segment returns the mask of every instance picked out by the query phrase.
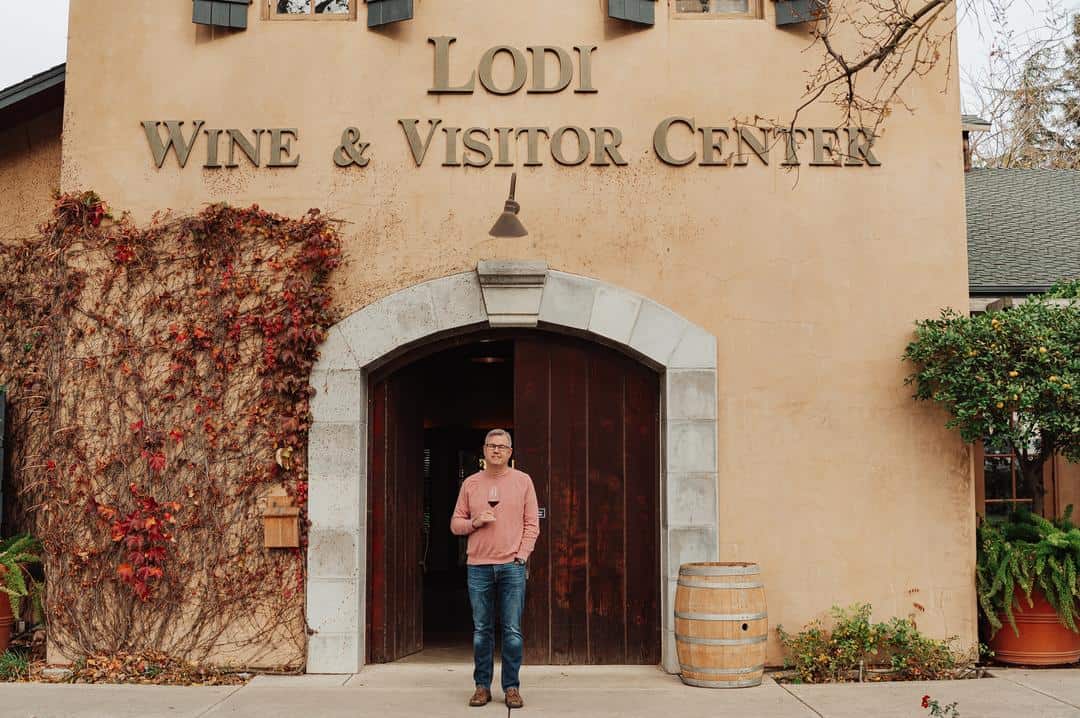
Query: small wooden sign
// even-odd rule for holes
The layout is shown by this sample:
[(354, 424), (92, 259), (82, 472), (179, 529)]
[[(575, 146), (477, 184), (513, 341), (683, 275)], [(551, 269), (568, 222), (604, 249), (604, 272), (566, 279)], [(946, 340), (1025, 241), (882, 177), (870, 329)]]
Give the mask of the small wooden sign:
[(267, 505), (263, 512), (264, 528), (264, 546), (268, 548), (292, 548), (299, 547), (299, 508), (292, 504), (292, 498), (285, 493), (283, 489), (278, 489), (267, 498)]

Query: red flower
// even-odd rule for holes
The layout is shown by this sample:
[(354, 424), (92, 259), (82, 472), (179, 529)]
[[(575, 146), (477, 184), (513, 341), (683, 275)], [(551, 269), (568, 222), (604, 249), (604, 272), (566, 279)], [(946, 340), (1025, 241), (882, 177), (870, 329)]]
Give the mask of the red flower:
[(925, 695), (922, 697), (922, 701), (921, 706), (925, 709), (929, 707), (930, 697), (929, 695)]

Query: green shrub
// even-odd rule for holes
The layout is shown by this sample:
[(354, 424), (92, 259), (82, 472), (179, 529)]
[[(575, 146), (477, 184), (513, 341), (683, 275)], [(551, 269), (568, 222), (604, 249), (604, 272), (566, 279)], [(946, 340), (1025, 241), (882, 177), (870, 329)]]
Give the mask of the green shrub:
[(26, 654), (18, 651), (10, 650), (0, 656), (0, 681), (5, 681), (9, 682), (28, 677), (30, 665), (29, 660)]
[(891, 678), (902, 680), (931, 680), (948, 678), (967, 660), (951, 647), (956, 638), (941, 641), (922, 636), (911, 619), (894, 618), (884, 623), (871, 623), (872, 607), (864, 602), (845, 609), (834, 606), (832, 610), (834, 627), (827, 629), (819, 619), (813, 621), (797, 634), (792, 635), (777, 627), (780, 639), (787, 651), (785, 666), (794, 669), (799, 681), (810, 683), (835, 682), (849, 680), (857, 677), (861, 667), (887, 668), (893, 671)]

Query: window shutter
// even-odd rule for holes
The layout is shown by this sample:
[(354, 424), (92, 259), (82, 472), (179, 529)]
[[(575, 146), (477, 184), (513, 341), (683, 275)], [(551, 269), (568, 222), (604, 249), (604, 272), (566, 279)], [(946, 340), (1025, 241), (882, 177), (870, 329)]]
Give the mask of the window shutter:
[(775, 4), (776, 18), (776, 26), (780, 27), (795, 24), (814, 21), (824, 17), (827, 11), (828, 0), (776, 0)]
[(247, 29), (247, 13), (251, 0), (193, 0), (193, 10), (192, 21), (196, 24), (235, 29)]
[(368, 19), (367, 27), (376, 27), (413, 18), (413, 0), (366, 0), (367, 4)]
[(609, 17), (645, 25), (655, 25), (655, 0), (608, 0), (608, 13)]

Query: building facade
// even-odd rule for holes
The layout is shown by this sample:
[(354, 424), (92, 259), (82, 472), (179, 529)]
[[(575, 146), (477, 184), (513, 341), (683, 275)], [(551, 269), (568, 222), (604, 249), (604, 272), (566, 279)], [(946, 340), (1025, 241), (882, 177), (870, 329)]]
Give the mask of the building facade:
[[(956, 78), (940, 70), (911, 82), (905, 100), (915, 111), (893, 113), (878, 134), (840, 124), (838, 108), (823, 102), (800, 113), (795, 134), (784, 134), (813, 65), (806, 24), (779, 25), (774, 2), (529, 3), (448, 0), (312, 3), (173, 2), (135, 12), (119, 4), (72, 1), (61, 162), (49, 159), (57, 144), (18, 150), (23, 124), (8, 130), (0, 182), (21, 188), (58, 169), (61, 190), (91, 189), (144, 222), (165, 207), (184, 212), (218, 200), (297, 215), (314, 206), (342, 220), (348, 264), (335, 277), (342, 321), (332, 330), (311, 383), (317, 389), (309, 451), (310, 486), (307, 605), (309, 672), (350, 672), (367, 662), (394, 660), (426, 646), (467, 643), (460, 547), (445, 528), (460, 479), (475, 469), (480, 436), (495, 425), (513, 433), (518, 467), (534, 476), (541, 502), (541, 542), (533, 558), (525, 632), (530, 661), (556, 663), (657, 663), (675, 671), (673, 600), (680, 563), (747, 560), (761, 564), (771, 624), (793, 629), (839, 605), (870, 601), (879, 617), (916, 613), (920, 629), (976, 643), (973, 457), (936, 409), (913, 403), (900, 358), (916, 320), (968, 302), (963, 170)], [(489, 237), (514, 171), (526, 237)], [(48, 206), (43, 192), (20, 203), (19, 223)], [(768, 662), (781, 663), (782, 649), (771, 633)]]

